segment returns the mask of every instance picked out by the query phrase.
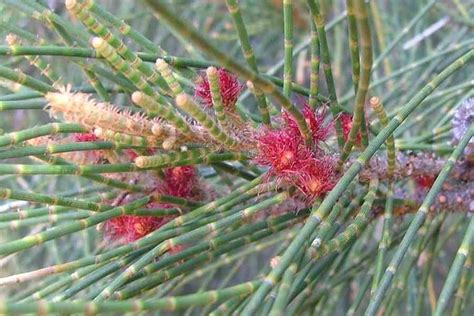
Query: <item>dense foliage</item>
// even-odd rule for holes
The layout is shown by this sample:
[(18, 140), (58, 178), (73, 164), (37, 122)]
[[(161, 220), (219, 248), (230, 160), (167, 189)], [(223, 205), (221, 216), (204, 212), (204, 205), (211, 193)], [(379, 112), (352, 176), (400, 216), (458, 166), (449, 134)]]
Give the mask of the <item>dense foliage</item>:
[(474, 126), (472, 13), (474, 4), (457, 0), (435, 1), (389, 1), (265, 0), (187, 1), (1, 0), (0, 33), (5, 39), (0, 49), (0, 314), (39, 313), (110, 313), (172, 311), (178, 314), (309, 315), (359, 314), (466, 315), (473, 309), (474, 211)]

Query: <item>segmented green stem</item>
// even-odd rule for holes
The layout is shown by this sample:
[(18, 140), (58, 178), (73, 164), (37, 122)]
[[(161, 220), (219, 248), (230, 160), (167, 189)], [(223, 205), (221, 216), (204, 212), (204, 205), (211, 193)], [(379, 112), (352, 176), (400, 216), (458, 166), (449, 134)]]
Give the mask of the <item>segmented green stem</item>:
[(167, 84), (170, 88), (174, 97), (175, 97), (180, 94), (183, 93), (183, 89), (180, 84), (176, 79), (170, 66), (164, 59), (157, 59), (155, 64), (157, 69), (166, 82)]
[[(474, 126), (472, 126), (466, 133), (458, 146), (448, 160), (439, 174), (410, 225), (410, 226), (401, 243), (384, 274), (380, 282), (380, 284), (370, 301), (369, 305), (366, 311), (366, 315), (375, 315), (380, 305), (384, 295), (388, 288), (409, 246), (413, 241), (417, 231), (423, 223), (426, 217), (430, 207), (433, 203), (437, 195), (442, 188), (442, 184), (446, 179), (454, 164), (467, 145), (470, 139), (474, 134)], [(473, 226), (472, 221), (470, 226)]]
[(68, 288), (62, 293), (53, 297), (51, 300), (57, 302), (66, 300), (85, 288), (86, 288), (111, 273), (119, 269), (124, 268), (131, 262), (141, 255), (147, 251), (151, 247), (146, 247), (133, 252), (127, 256), (119, 260), (116, 260), (109, 262), (101, 267), (90, 273), (84, 278), (75, 282), (72, 286)]
[(431, 81), (420, 91), (415, 96), (410, 102), (406, 104), (381, 132), (375, 137), (371, 143), (350, 167), (341, 178), (333, 189), (326, 197), (318, 208), (314, 209), (300, 232), (291, 243), (283, 255), (279, 263), (264, 279), (262, 283), (256, 291), (251, 297), (249, 302), (245, 309), (245, 314), (250, 314), (256, 310), (266, 295), (276, 283), (293, 260), (294, 256), (306, 241), (321, 221), (332, 208), (346, 188), (363, 167), (383, 143), (393, 132), (426, 97), (450, 75), (461, 68), (466, 63), (474, 57), (474, 51), (469, 51), (455, 61)]
[[(50, 64), (45, 61), (39, 56), (25, 56), (29, 63), (38, 69), (40, 73), (50, 80), (54, 88), (58, 88), (61, 84), (61, 79), (53, 69)], [(11, 50), (15, 50), (15, 47), (21, 45), (21, 39), (12, 34), (8, 34), (6, 40), (8, 44), (11, 48)]]
[(289, 301), (289, 295), (290, 287), (297, 271), (297, 264), (293, 262), (285, 272), (282, 279), (275, 301), (269, 314), (272, 316), (285, 315), (286, 304), (287, 305)]
[[(0, 214), (0, 222), (14, 220), (23, 219), (52, 214), (52, 215), (67, 211), (71, 209), (70, 207), (59, 206), (55, 205), (48, 205), (50, 206), (39, 208), (29, 209), (25, 209), (20, 211), (12, 212), (7, 212)], [(118, 192), (110, 192), (104, 193), (95, 194), (95, 196), (91, 197), (84, 198), (84, 201), (97, 202), (102, 202), (110, 200), (116, 196)]]
[(292, 60), (293, 52), (293, 4), (292, 0), (283, 0), (284, 31), (284, 52), (285, 56), (284, 65), (284, 76), (283, 93), (288, 97), (290, 96), (293, 70), (293, 58)]
[(31, 146), (12, 149), (0, 153), (0, 159), (16, 158), (28, 156), (44, 155), (61, 153), (70, 152), (91, 151), (108, 150), (119, 150), (132, 147), (132, 146), (123, 145), (118, 143), (105, 141), (99, 141), (95, 142), (81, 142), (69, 144), (54, 144), (43, 146)]
[(263, 201), (225, 218), (201, 227), (191, 232), (169, 239), (164, 243), (159, 244), (136, 262), (130, 266), (118, 277), (102, 291), (98, 299), (108, 298), (115, 290), (121, 286), (156, 257), (170, 249), (170, 247), (184, 243), (187, 241), (195, 240), (204, 236), (209, 233), (229, 226), (238, 221), (246, 218), (272, 205), (280, 203), (286, 200), (289, 196), (287, 192), (283, 192)]
[(425, 264), (424, 263), (424, 268), (422, 274), (420, 278), (418, 295), (418, 299), (416, 303), (415, 311), (415, 315), (419, 316), (423, 315), (423, 311), (425, 306), (424, 300), (425, 298), (425, 294), (429, 285), (428, 284), (435, 256), (435, 252), (436, 248), (439, 243), (439, 234), (435, 234), (432, 239), (429, 243), (427, 251), (427, 260)]
[(185, 160), (185, 161), (189, 160), (193, 161), (197, 159), (202, 158), (213, 152), (213, 150), (206, 148), (198, 148), (196, 149), (192, 149), (180, 152), (177, 151), (164, 153), (159, 155), (151, 156), (139, 156), (135, 159), (135, 163), (139, 168), (143, 168), (160, 167), (164, 165), (172, 165), (181, 161)]
[(14, 71), (6, 67), (0, 65), (0, 77), (7, 79), (14, 82), (30, 88), (43, 94), (55, 90), (52, 86), (25, 74), (25, 73), (19, 70)]
[(198, 121), (209, 133), (216, 141), (224, 145), (229, 148), (235, 148), (238, 144), (238, 142), (219, 127), (213, 119), (202, 110), (200, 108), (192, 99), (191, 97), (186, 94), (181, 94), (176, 97), (176, 105), (182, 109)]
[(368, 142), (367, 138), (365, 122), (365, 103), (367, 95), (370, 79), (372, 63), (372, 53), (371, 34), (368, 19), (368, 14), (366, 5), (363, 0), (348, 0), (350, 1), (354, 1), (355, 17), (360, 35), (361, 51), (360, 60), (361, 64), (360, 75), (360, 80), (357, 89), (354, 112), (352, 120), (352, 125), (349, 133), (347, 142), (344, 146), (341, 158), (341, 162), (345, 161), (349, 155), (355, 142), (358, 132), (361, 131), (364, 146), (367, 146)]
[(209, 83), (210, 91), (213, 104), (213, 109), (220, 126), (224, 129), (227, 129), (229, 124), (226, 119), (224, 107), (221, 94), (221, 88), (219, 84), (219, 78), (217, 70), (215, 67), (209, 67), (206, 71), (207, 76)]
[[(333, 118), (336, 118), (338, 113), (341, 111), (337, 108), (338, 102), (334, 79), (332, 71), (328, 42), (326, 36), (324, 13), (320, 10), (319, 0), (307, 0), (307, 3), (310, 9), (313, 21), (316, 26), (316, 28), (318, 35), (321, 53), (322, 66), (325, 76), (326, 83), (329, 91), (329, 96), (331, 104), (330, 108)], [(335, 122), (338, 146), (341, 151), (344, 145), (344, 140), (341, 122), (337, 119)]]
[(370, 215), (370, 211), (373, 203), (375, 199), (379, 181), (376, 179), (371, 179), (369, 186), (369, 190), (367, 194), (364, 199), (364, 203), (361, 207), (360, 211), (357, 215), (352, 223), (339, 235), (335, 238), (323, 244), (314, 252), (314, 248), (310, 248), (310, 253), (313, 259), (317, 259), (333, 251), (339, 251), (343, 250), (345, 245), (346, 245), (350, 242), (356, 237), (360, 235), (365, 227), (369, 223)]
[(46, 104), (46, 102), (42, 99), (34, 99), (30, 100), (22, 100), (18, 101), (14, 100), (10, 101), (0, 101), (0, 112), (4, 111), (15, 110), (38, 110), (43, 109)]
[(134, 279), (141, 278), (161, 269), (171, 265), (182, 260), (193, 256), (207, 250), (215, 250), (223, 246), (232, 241), (262, 230), (267, 230), (271, 232), (276, 232), (288, 225), (280, 226), (288, 221), (298, 218), (306, 214), (303, 210), (300, 214), (286, 214), (275, 218), (271, 218), (244, 226), (234, 231), (232, 231), (222, 236), (218, 236), (210, 239), (207, 241), (203, 241), (176, 254), (162, 259), (158, 262), (147, 266), (135, 275)]
[[(135, 54), (118, 38), (96, 19), (91, 15), (89, 13), (89, 7), (90, 3), (85, 2), (84, 4), (80, 4), (77, 0), (66, 0), (65, 4), (67, 9), (73, 13), (90, 31), (101, 38), (105, 41), (118, 52), (130, 66), (132, 68), (139, 73), (140, 73), (143, 78), (150, 82), (159, 86), (164, 87), (163, 80), (153, 68), (146, 64)], [(163, 93), (163, 90), (159, 91)]]
[(357, 24), (355, 15), (354, 0), (346, 0), (347, 12), (348, 27), (349, 35), (349, 43), (351, 54), (352, 78), (354, 89), (357, 93), (360, 77), (360, 68), (358, 35), (357, 30)]
[(279, 89), (270, 81), (264, 78), (248, 68), (242, 66), (236, 62), (226, 54), (222, 52), (204, 38), (201, 33), (178, 17), (173, 13), (163, 4), (156, 0), (146, 0), (146, 2), (151, 8), (153, 12), (160, 20), (165, 22), (173, 29), (180, 34), (193, 45), (214, 58), (226, 68), (243, 78), (247, 81), (251, 81), (254, 85), (264, 93), (268, 94), (276, 99), (285, 110), (289, 112), (294, 118), (308, 146), (312, 143), (312, 139), (310, 131), (303, 115)]
[(165, 54), (166, 53), (160, 46), (153, 42), (137, 31), (123, 20), (110, 13), (105, 10), (98, 4), (93, 0), (85, 0), (85, 5), (89, 11), (113, 26), (121, 33), (126, 36), (129, 36), (130, 38), (150, 52), (155, 53)]
[[(237, 0), (226, 0), (227, 7), (229, 12), (230, 13), (240, 41), (243, 55), (248, 65), (255, 73), (259, 73), (257, 64), (255, 56), (250, 42), (245, 24), (242, 17), (239, 5)], [(255, 90), (255, 95), (261, 116), (262, 116), (262, 122), (267, 125), (270, 125), (270, 117), (267, 102), (265, 97), (259, 90)]]
[(7, 146), (17, 144), (26, 140), (37, 138), (41, 136), (50, 135), (54, 135), (60, 133), (83, 133), (88, 131), (85, 128), (78, 124), (60, 123), (50, 123), (44, 125), (16, 132), (14, 132), (0, 136), (0, 146)]
[(9, 199), (27, 201), (55, 205), (63, 206), (71, 208), (76, 208), (86, 210), (90, 210), (96, 212), (100, 212), (111, 209), (112, 207), (90, 201), (79, 200), (75, 198), (70, 198), (55, 196), (34, 193), (30, 193), (22, 191), (17, 190), (13, 190), (6, 188), (0, 188), (0, 200), (7, 200)]
[[(141, 192), (146, 191), (144, 187), (140, 185), (128, 183), (117, 180), (110, 178), (94, 174), (88, 175), (80, 175), (83, 177), (96, 182), (101, 183), (105, 185), (121, 189), (130, 192)], [(68, 165), (72, 166), (78, 170), (81, 168), (75, 165), (60, 157), (45, 155), (41, 156), (37, 156), (37, 158), (46, 162), (50, 164), (61, 165)], [(71, 174), (75, 174), (72, 171)]]
[(217, 291), (207, 291), (189, 295), (169, 297), (159, 299), (141, 300), (109, 301), (103, 302), (84, 301), (64, 302), (50, 302), (42, 300), (36, 302), (14, 303), (5, 302), (5, 301), (0, 302), (0, 312), (6, 314), (31, 313), (40, 313), (44, 312), (57, 313), (82, 313), (86, 314), (108, 312), (135, 312), (157, 310), (166, 310), (170, 311), (184, 309), (191, 306), (203, 306), (208, 304), (221, 302), (236, 296), (247, 295), (253, 292), (259, 283), (258, 281), (254, 281), (240, 284)]
[[(20, 274), (15, 276), (7, 277), (19, 280), (25, 281), (51, 274), (64, 272), (73, 270), (91, 265), (97, 265), (119, 256), (125, 255), (132, 252), (134, 250), (149, 246), (153, 244), (192, 230), (200, 226), (199, 224), (191, 223), (186, 227), (179, 230), (172, 229), (156, 231), (152, 233), (148, 236), (138, 240), (135, 242), (111, 249), (98, 255), (90, 256), (86, 256), (80, 259), (62, 264), (51, 266), (37, 270)], [(130, 210), (131, 214), (134, 210)]]
[(149, 197), (144, 197), (128, 204), (118, 207), (112, 209), (85, 219), (66, 223), (41, 233), (30, 235), (21, 239), (16, 240), (4, 243), (0, 245), (0, 255), (4, 256), (10, 254), (18, 252), (60, 237), (98, 224), (114, 217), (127, 214), (130, 211), (145, 205), (149, 201)]
[[(473, 251), (472, 246), (474, 239), (474, 218), (471, 218), (468, 228), (464, 236), (453, 263), (452, 264), (447, 277), (445, 283), (439, 296), (438, 303), (435, 310), (434, 315), (439, 316), (443, 315), (445, 310), (447, 307), (449, 300), (455, 291), (455, 287), (459, 280), (461, 276), (461, 270), (468, 256), (470, 251)], [(470, 130), (471, 132), (471, 136), (474, 135), (474, 127), (471, 126)]]
[(189, 135), (191, 133), (191, 129), (185, 119), (176, 111), (170, 106), (166, 106), (161, 103), (157, 102), (154, 97), (140, 91), (137, 91), (132, 94), (132, 101), (136, 104), (146, 109), (154, 114), (162, 117), (174, 125), (179, 131), (185, 135)]
[[(396, 165), (396, 160), (395, 143), (393, 135), (390, 135), (387, 139), (386, 143), (387, 147), (387, 154), (388, 158), (387, 169), (387, 173), (390, 180), (392, 178), (395, 171)], [(374, 111), (378, 117), (380, 122), (383, 127), (387, 126), (389, 121), (386, 113), (380, 99), (377, 97), (372, 97), (370, 100), (370, 104), (374, 110)]]
[(472, 270), (474, 258), (474, 251), (470, 250), (470, 255), (465, 262), (463, 266), (463, 269), (461, 277), (460, 284), (456, 292), (452, 315), (457, 316), (461, 315), (463, 308), (467, 302), (469, 282), (472, 282), (473, 274)]
[(383, 273), (385, 265), (385, 258), (387, 250), (392, 238), (391, 234), (392, 228), (392, 216), (394, 204), (394, 182), (390, 181), (387, 189), (385, 207), (382, 237), (379, 244), (379, 251), (377, 255), (376, 262), (376, 269), (374, 273), (371, 290), (371, 295), (378, 286)]
[[(141, 170), (133, 164), (121, 163), (123, 164), (89, 165), (74, 165), (70, 164), (66, 165), (39, 165), (17, 164), (0, 164), (0, 174), (16, 174), (20, 175), (35, 174), (61, 174), (88, 175), (98, 173), (110, 173), (133, 172)], [(53, 157), (54, 160), (59, 157)]]
[[(167, 107), (169, 112), (173, 114), (173, 119), (178, 121), (182, 120), (179, 115), (167, 102), (164, 97), (155, 91), (148, 83), (139, 71), (135, 69), (129, 61), (121, 57), (109, 43), (100, 37), (95, 37), (90, 41), (96, 52), (96, 53), (104, 57), (108, 61), (111, 66), (122, 74), (134, 84), (139, 89), (149, 96), (155, 98), (157, 103), (161, 104), (163, 107)], [(149, 116), (155, 115), (155, 109), (146, 109), (150, 112)]]
[[(294, 236), (294, 230), (287, 233), (267, 241), (259, 243), (241, 250), (237, 249), (249, 243), (258, 241), (264, 237), (267, 237), (273, 233), (270, 231), (261, 231), (224, 245), (213, 252), (200, 254), (192, 258), (186, 262), (174, 268), (154, 273), (154, 275), (134, 282), (124, 290), (115, 292), (115, 297), (122, 299), (128, 299), (156, 286), (164, 282), (172, 279), (207, 261), (208, 265), (203, 270), (197, 270), (205, 273), (214, 268), (227, 264), (251, 253), (257, 252), (283, 241)], [(218, 258), (221, 260), (211, 263), (210, 261)]]
[[(322, 220), (316, 235), (311, 244), (311, 247), (318, 248), (320, 247), (323, 240), (327, 239), (328, 235), (334, 230), (334, 224), (340, 213), (346, 206), (347, 203), (352, 201), (350, 197), (355, 186), (354, 184), (351, 184), (334, 206), (332, 211), (330, 213), (326, 218)], [(358, 202), (355, 202), (358, 207)], [(354, 201), (358, 201), (355, 198)]]
[(131, 135), (99, 127), (94, 129), (94, 134), (99, 138), (111, 141), (114, 143), (118, 144), (119, 147), (123, 148), (132, 147), (136, 147), (149, 148), (158, 147), (158, 140), (150, 136), (146, 137)]
[(393, 310), (398, 303), (400, 296), (407, 286), (407, 281), (412, 271), (413, 273), (413, 266), (427, 244), (428, 238), (432, 237), (434, 233), (438, 233), (445, 216), (438, 216), (433, 220), (429, 220), (418, 230), (415, 242), (407, 253), (405, 261), (398, 274), (397, 281), (394, 285), (395, 286), (390, 296), (386, 309), (387, 314), (393, 313)]
[(316, 26), (313, 19), (310, 22), (311, 29), (310, 58), (310, 65), (311, 63), (310, 72), (310, 83), (309, 104), (311, 108), (315, 109), (318, 101), (319, 83), (320, 59), (320, 44)]

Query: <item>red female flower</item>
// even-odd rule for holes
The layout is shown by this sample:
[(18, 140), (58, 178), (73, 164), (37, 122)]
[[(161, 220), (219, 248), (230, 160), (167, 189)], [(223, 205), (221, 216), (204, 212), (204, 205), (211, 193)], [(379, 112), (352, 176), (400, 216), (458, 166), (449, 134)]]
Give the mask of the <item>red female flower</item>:
[[(105, 233), (108, 239), (117, 241), (121, 243), (129, 243), (141, 238), (162, 226), (172, 218), (169, 216), (164, 217), (146, 216), (123, 215), (109, 220), (105, 224)], [(194, 166), (181, 166), (179, 167), (169, 168), (164, 171), (164, 178), (156, 190), (160, 193), (185, 198), (196, 198), (195, 190), (198, 182), (197, 171)], [(159, 208), (172, 208), (172, 204), (156, 202), (152, 201), (146, 205), (146, 209)], [(123, 203), (129, 202), (130, 198), (121, 202)]]
[[(324, 123), (327, 112), (324, 110), (317, 112), (311, 108), (308, 104), (305, 104), (303, 108), (303, 115), (310, 130), (312, 134), (313, 142), (317, 145), (319, 142), (327, 140), (330, 135), (332, 131), (332, 123), (326, 124)], [(290, 132), (296, 136), (301, 138), (301, 141), (303, 141), (302, 135), (301, 135), (297, 124), (293, 117), (289, 113), (285, 112), (283, 114), (283, 118)]]
[[(349, 137), (349, 134), (353, 124), (353, 116), (347, 113), (341, 113), (339, 117), (342, 127), (344, 140), (346, 143)], [(362, 138), (360, 131), (359, 131), (356, 137), (356, 144), (359, 145), (361, 144)]]
[[(337, 180), (336, 165), (335, 160), (330, 156), (325, 155), (320, 151), (313, 151), (306, 147), (301, 136), (298, 131), (294, 121), (287, 116), (288, 124), (283, 130), (277, 130), (263, 129), (261, 133), (257, 138), (257, 146), (258, 152), (255, 158), (257, 163), (270, 167), (268, 174), (276, 176), (277, 181), (297, 187), (304, 195), (307, 200), (311, 202), (317, 197), (326, 193), (333, 188)], [(317, 129), (311, 129), (317, 137), (325, 136), (319, 140), (324, 140), (326, 136)]]
[(145, 216), (124, 215), (108, 220), (105, 224), (105, 232), (107, 239), (121, 243), (127, 243), (135, 241), (145, 236), (158, 228), (167, 222), (167, 217)]
[[(220, 92), (224, 108), (227, 109), (233, 109), (236, 103), (241, 91), (241, 86), (236, 76), (235, 76), (221, 67), (218, 71), (219, 82)], [(195, 90), (195, 97), (198, 97), (202, 102), (205, 107), (211, 108), (213, 105), (210, 88), (209, 82), (207, 76), (201, 76), (196, 83)]]
[(336, 161), (332, 156), (323, 156), (319, 158), (314, 157), (305, 164), (298, 174), (298, 177), (292, 182), (301, 191), (310, 202), (316, 198), (323, 195), (332, 190), (337, 182)]
[(261, 133), (257, 137), (257, 145), (258, 153), (255, 159), (256, 162), (270, 167), (270, 173), (282, 176), (286, 173), (291, 173), (300, 169), (306, 160), (311, 159), (312, 155), (311, 151), (302, 144), (300, 137), (295, 137), (295, 135), (287, 130), (277, 130), (263, 129)]

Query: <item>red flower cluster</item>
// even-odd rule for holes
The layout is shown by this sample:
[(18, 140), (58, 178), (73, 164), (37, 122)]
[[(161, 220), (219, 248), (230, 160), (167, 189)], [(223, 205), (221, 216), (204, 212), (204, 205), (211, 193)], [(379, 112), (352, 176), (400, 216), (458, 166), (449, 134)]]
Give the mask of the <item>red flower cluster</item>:
[[(232, 109), (235, 105), (240, 94), (241, 90), (241, 86), (236, 76), (222, 68), (218, 68), (218, 72), (220, 91), (221, 96), (224, 108), (228, 109)], [(198, 80), (195, 86), (195, 97), (199, 98), (202, 102), (205, 107), (211, 108), (213, 105), (210, 88), (209, 81), (207, 77), (203, 75)]]
[(336, 167), (336, 162), (332, 156), (326, 154), (320, 149), (318, 145), (327, 139), (330, 134), (332, 124), (324, 124), (324, 120), (325, 112), (317, 113), (307, 106), (305, 106), (303, 112), (305, 118), (310, 128), (315, 146), (309, 149), (304, 143), (304, 139), (300, 133), (295, 121), (287, 112), (283, 114), (284, 123), (283, 128), (279, 130), (263, 129), (257, 139), (258, 143), (258, 153), (255, 159), (256, 162), (270, 167), (269, 174), (276, 176), (278, 181), (292, 185), (298, 188), (304, 195), (307, 200), (311, 202), (316, 198), (330, 191), (334, 186), (337, 180)]
[[(105, 224), (105, 232), (107, 239), (117, 241), (121, 243), (129, 243), (141, 238), (165, 224), (171, 217), (142, 216), (124, 215), (108, 220)], [(197, 173), (196, 169), (192, 166), (184, 166), (166, 169), (164, 172), (164, 180), (157, 186), (156, 193), (171, 195), (184, 198), (195, 198), (194, 190), (198, 182)], [(165, 203), (150, 202), (145, 208), (151, 209), (154, 208), (171, 208), (173, 205)]]

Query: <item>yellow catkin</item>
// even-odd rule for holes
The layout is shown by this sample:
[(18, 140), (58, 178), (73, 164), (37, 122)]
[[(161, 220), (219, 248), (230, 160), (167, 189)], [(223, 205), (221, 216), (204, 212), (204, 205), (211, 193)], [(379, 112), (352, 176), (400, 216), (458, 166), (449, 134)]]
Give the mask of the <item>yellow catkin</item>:
[(48, 102), (48, 106), (51, 116), (57, 117), (60, 116), (66, 121), (80, 124), (92, 130), (97, 127), (101, 127), (130, 135), (149, 136), (153, 136), (152, 128), (156, 121), (147, 119), (143, 114), (139, 113), (133, 114), (127, 111), (121, 111), (115, 106), (109, 103), (99, 102), (92, 98), (90, 94), (82, 93), (74, 93), (70, 91), (70, 86), (60, 88), (60, 92), (50, 92), (45, 95), (45, 98)]

